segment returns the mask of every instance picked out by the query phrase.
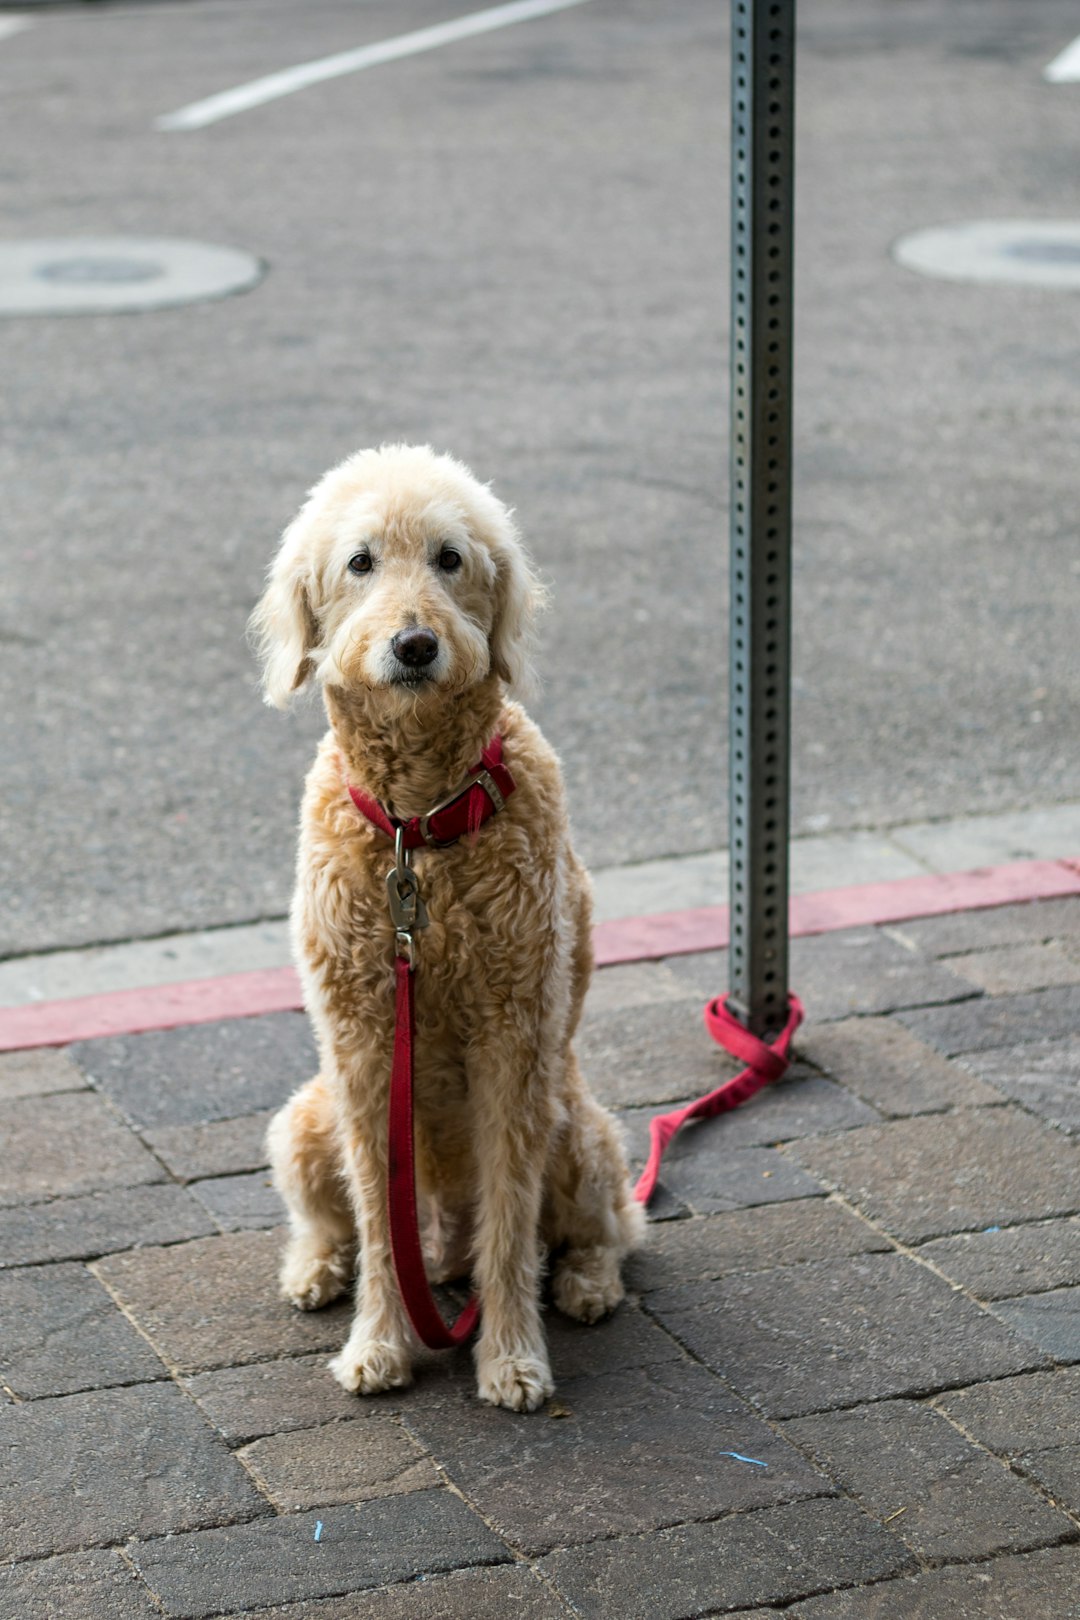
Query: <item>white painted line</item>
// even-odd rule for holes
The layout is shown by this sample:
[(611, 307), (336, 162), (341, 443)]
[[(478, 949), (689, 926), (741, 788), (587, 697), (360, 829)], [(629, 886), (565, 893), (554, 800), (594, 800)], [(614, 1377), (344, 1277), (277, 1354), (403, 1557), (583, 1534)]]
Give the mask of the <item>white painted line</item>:
[(0, 18), (0, 40), (24, 31), (32, 26), (32, 18), (17, 15), (12, 17)]
[(912, 232), (891, 245), (892, 258), (905, 269), (924, 275), (974, 284), (1022, 285), (1041, 288), (1080, 288), (1080, 224), (1071, 220), (1003, 220), (962, 221)]
[(154, 121), (157, 129), (170, 132), (195, 130), (319, 83), (511, 25), (584, 4), (588, 0), (514, 0), (504, 4), (377, 43), (297, 65), (189, 105)]
[(1044, 79), (1052, 83), (1058, 83), (1080, 81), (1080, 37), (1078, 37), (1047, 65), (1043, 73)]

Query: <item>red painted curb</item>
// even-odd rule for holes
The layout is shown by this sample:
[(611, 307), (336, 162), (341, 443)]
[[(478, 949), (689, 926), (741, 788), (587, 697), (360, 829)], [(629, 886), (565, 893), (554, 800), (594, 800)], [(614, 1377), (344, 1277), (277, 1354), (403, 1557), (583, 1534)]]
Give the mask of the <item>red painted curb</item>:
[[(302, 1008), (299, 978), (290, 967), (42, 1003), (0, 1010), (0, 1051), (64, 1045), (77, 1041)], [(800, 937), (838, 930), (1080, 894), (1080, 858), (1054, 861), (1029, 861), (959, 873), (911, 878), (795, 896), (790, 905), (790, 933)], [(605, 966), (723, 948), (728, 943), (728, 908), (711, 907), (605, 922), (593, 929), (597, 966)]]
[[(1036, 900), (1080, 894), (1080, 860), (1065, 859), (1054, 861), (1028, 861), (949, 874), (935, 874), (793, 896), (789, 908), (789, 928), (793, 937)], [(724, 948), (729, 940), (728, 907), (712, 907), (611, 921), (597, 925), (593, 932), (597, 963), (602, 966)]]
[(221, 977), (91, 995), (0, 1010), (0, 1052), (35, 1047), (65, 1045), (75, 1041), (251, 1016), (275, 1011), (296, 1010), (303, 1006), (299, 980), (292, 966), (277, 969), (242, 972)]

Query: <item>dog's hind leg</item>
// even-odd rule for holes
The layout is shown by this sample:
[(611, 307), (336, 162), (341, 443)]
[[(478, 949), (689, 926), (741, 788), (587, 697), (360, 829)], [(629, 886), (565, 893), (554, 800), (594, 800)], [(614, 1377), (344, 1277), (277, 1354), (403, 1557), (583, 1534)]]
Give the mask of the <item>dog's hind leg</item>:
[(591, 1323), (610, 1313), (625, 1295), (620, 1272), (621, 1259), (641, 1242), (646, 1224), (642, 1207), (633, 1199), (620, 1132), (612, 1117), (585, 1091), (573, 1052), (569, 1053), (568, 1115), (563, 1129), (557, 1133), (549, 1162), (544, 1228), (555, 1257), (551, 1285), (555, 1304), (564, 1314)]
[(274, 1184), (287, 1206), (291, 1233), (281, 1266), (280, 1283), (282, 1296), (301, 1309), (312, 1310), (331, 1302), (347, 1289), (354, 1273), (356, 1254), (355, 1227), (343, 1175), (332, 1101), (322, 1076), (317, 1076), (298, 1090), (272, 1120), (266, 1137)]

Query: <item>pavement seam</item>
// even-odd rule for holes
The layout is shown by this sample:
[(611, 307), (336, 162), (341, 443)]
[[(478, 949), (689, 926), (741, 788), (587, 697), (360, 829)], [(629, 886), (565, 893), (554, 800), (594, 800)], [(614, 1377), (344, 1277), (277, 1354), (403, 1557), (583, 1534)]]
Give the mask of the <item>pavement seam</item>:
[[(832, 1196), (838, 1204), (885, 1239), (896, 1253), (914, 1261), (949, 1286), (952, 1291), (961, 1294), (979, 1309), (993, 1316), (992, 1303), (979, 1298), (968, 1286), (957, 1282), (931, 1260), (920, 1253), (918, 1246), (907, 1244), (848, 1198), (840, 1189), (831, 1189)], [(1001, 1229), (1005, 1230), (1042, 1224), (1056, 1220), (1067, 1220), (1075, 1218), (1076, 1210), (1062, 1213), (1035, 1217), (1028, 1221), (1019, 1221)], [(933, 1234), (920, 1240), (925, 1243), (937, 1241), (943, 1238), (968, 1235), (968, 1232), (978, 1233), (981, 1229), (973, 1228), (962, 1232), (950, 1231)], [(1055, 1284), (1049, 1288), (1033, 1291), (1040, 1293), (1052, 1292), (1063, 1285)], [(1018, 1329), (1012, 1328), (1019, 1338), (1027, 1338)], [(1065, 1365), (1054, 1360), (1054, 1367)], [(1036, 1350), (1041, 1348), (1028, 1340)], [(942, 1386), (942, 1392), (945, 1388), (962, 1386)]]
[[(879, 1516), (874, 1514), (850, 1491), (841, 1485), (811, 1453), (793, 1437), (784, 1432), (784, 1427), (791, 1419), (778, 1419), (767, 1413), (753, 1397), (740, 1390), (682, 1341), (673, 1330), (650, 1310), (646, 1300), (637, 1295), (628, 1297), (659, 1328), (674, 1342), (693, 1364), (700, 1366), (713, 1379), (728, 1391), (733, 1398), (758, 1416), (780, 1442), (803, 1456), (813, 1470), (829, 1483), (830, 1490), (795, 1498), (794, 1503), (835, 1498), (851, 1501), (861, 1513), (875, 1522), (883, 1529), (887, 1528)], [(712, 1523), (757, 1512), (768, 1512), (771, 1508), (751, 1507), (715, 1515), (702, 1519), (680, 1521), (684, 1523)], [(801, 1601), (817, 1594), (808, 1591), (792, 1601)], [(846, 1589), (841, 1587), (822, 1588), (830, 1591)], [(773, 1503), (772, 1508), (789, 1505), (785, 1503)], [(901, 1536), (901, 1545), (910, 1552)], [(670, 1525), (659, 1527), (670, 1529), (678, 1526)], [(617, 1536), (597, 1539), (622, 1539)], [(655, 1532), (640, 1532), (641, 1536)], [(796, 1262), (801, 1265), (809, 1262)]]
[[(976, 1556), (923, 1566), (919, 1570), (888, 1575), (876, 1580), (864, 1581), (845, 1586), (833, 1586), (816, 1593), (771, 1602), (766, 1606), (783, 1614), (807, 1600), (808, 1596), (829, 1595), (838, 1592), (874, 1592), (892, 1585), (899, 1586), (902, 1582), (917, 1580), (923, 1575), (995, 1564), (1006, 1559), (1037, 1555), (1060, 1547), (1074, 1544), (1073, 1538), (1066, 1537), (1061, 1541), (1013, 1551), (1003, 1549), (983, 1556)], [(733, 1614), (728, 1610), (710, 1610), (701, 1620), (707, 1620)], [(731, 1620), (739, 1620), (736, 1613)]]
[[(1042, 1483), (1016, 1466), (1016, 1459), (998, 1454), (973, 1434), (939, 1402), (941, 1396), (933, 1396), (923, 1403), (941, 1416), (969, 1443), (992, 1458), (1011, 1476), (1018, 1478), (1072, 1522), (1075, 1532), (1071, 1535), (1063, 1535), (1058, 1541), (1043, 1545), (1058, 1545), (1080, 1539), (1080, 1511), (1058, 1501)], [(1003, 1381), (995, 1379), (981, 1381), (990, 1384)], [(1058, 1363), (1051, 1371), (1065, 1370)]]
[[(902, 1115), (885, 1115), (879, 1103), (870, 1103), (842, 1078), (821, 1067), (810, 1057), (798, 1052), (798, 1039), (796, 1035), (794, 1058), (817, 1074), (841, 1086), (851, 1094), (881, 1112), (883, 1124), (912, 1119), (1012, 1107), (1043, 1127), (1074, 1143), (1077, 1139), (1075, 1133), (1025, 1102), (1022, 1096), (1013, 1096), (982, 1076), (966, 1059), (1021, 1046), (1036, 1048), (1057, 1043), (1055, 1038), (1004, 1041), (1002, 1046), (947, 1053), (924, 1042), (929, 1050), (950, 1064), (958, 1064), (962, 1070), (999, 1094), (996, 1098), (982, 1102), (949, 1104), (921, 1109), (917, 1113)], [(837, 1019), (821, 1019), (816, 1022), (823, 1026), (859, 1019), (888, 1018), (907, 1028), (897, 1017), (897, 1013), (966, 1005), (975, 1000), (985, 1000), (989, 1003), (1004, 997), (977, 988), (975, 996), (961, 996), (947, 1003), (925, 1002), (901, 1006), (884, 1013), (849, 1013)], [(1080, 1212), (1080, 1204), (1076, 1209), (1053, 1216), (1039, 1216), (1031, 1219), (1070, 1218)], [(810, 1137), (784, 1139), (776, 1138), (779, 1151), (794, 1142)], [(868, 1127), (853, 1125), (830, 1132), (813, 1133), (822, 1136)], [(1036, 990), (1017, 994), (1037, 995), (1045, 992)], [(1048, 986), (1046, 990), (1072, 988), (1068, 986)], [(939, 1233), (933, 1237), (959, 1235), (954, 1233)], [(1031, 1224), (1026, 1221), (1009, 1224)]]
[[(899, 1252), (913, 1258), (919, 1258), (919, 1245), (954, 1237), (977, 1235), (987, 1230), (978, 1226), (957, 1228), (951, 1227), (921, 1235), (918, 1244), (909, 1246), (848, 1200), (840, 1185), (832, 1183), (825, 1171), (813, 1171), (813, 1175), (821, 1182), (827, 1193), (887, 1238)], [(793, 1152), (800, 1144), (832, 1139), (859, 1129), (878, 1129), (877, 1125), (869, 1124), (778, 1141), (773, 1150), (798, 1163)], [(1033, 1226), (1059, 1220), (1074, 1220), (1080, 1213), (1079, 1206), (1001, 1223), (999, 1230), (1004, 1231)], [(950, 1118), (968, 1113), (979, 1114), (1002, 1111), (1002, 1104), (985, 1103), (969, 1109), (961, 1107), (945, 1111)], [(926, 1259), (920, 1261), (924, 1266), (962, 1292), (969, 1292)], [(940, 1111), (932, 1115), (904, 1116), (883, 1121), (882, 1125), (903, 1124), (908, 1118), (942, 1117)], [(983, 1301), (973, 1294), (967, 1294), (981, 1308), (989, 1308), (998, 1301)], [(1066, 1285), (1058, 1283), (1044, 1289), (1024, 1290), (1033, 1293), (1049, 1292)], [(1031, 1117), (1046, 1127), (1048, 1122), (1035, 1115)], [(1004, 1098), (1004, 1109), (1010, 1108), (1009, 1100)], [(1021, 1295), (1001, 1297), (1018, 1299)], [(1017, 1112), (1026, 1113), (1018, 1104)]]
[(140, 1589), (144, 1592), (158, 1614), (166, 1616), (167, 1612), (162, 1601), (148, 1583), (131, 1556), (130, 1548), (133, 1543), (129, 1542), (116, 1547), (117, 1554), (121, 1561), (138, 1583)]
[[(547, 1585), (551, 1585), (536, 1566), (537, 1560), (530, 1558), (482, 1509), (451, 1476), (446, 1467), (430, 1450), (408, 1421), (408, 1414), (404, 1411), (396, 1415), (401, 1427), (428, 1459), (447, 1490), (463, 1502), (466, 1507), (479, 1518), (510, 1553), (514, 1563), (524, 1565)], [(557, 1594), (562, 1602), (562, 1595), (553, 1587)]]
[[(852, 1491), (840, 1484), (814, 1454), (793, 1435), (785, 1432), (785, 1426), (804, 1418), (816, 1416), (830, 1416), (837, 1412), (853, 1410), (863, 1406), (884, 1404), (889, 1401), (906, 1399), (929, 1405), (931, 1397), (928, 1393), (912, 1392), (864, 1398), (815, 1411), (799, 1413), (792, 1417), (775, 1419), (751, 1396), (739, 1390), (687, 1346), (649, 1310), (646, 1302), (642, 1300), (640, 1306), (655, 1324), (668, 1334), (692, 1361), (702, 1366), (714, 1378), (731, 1392), (734, 1397), (757, 1414), (783, 1443), (802, 1454), (808, 1463), (832, 1484), (832, 1491), (828, 1495), (850, 1501), (867, 1517), (884, 1530), (888, 1529), (888, 1520), (874, 1512)], [(891, 1531), (919, 1567), (918, 1573), (926, 1573), (935, 1568), (945, 1567), (940, 1564), (931, 1563), (909, 1546), (899, 1531)], [(997, 1557), (1008, 1555), (1003, 1550), (982, 1557), (965, 1560), (953, 1560), (958, 1564), (988, 1562)], [(690, 1522), (717, 1522), (721, 1518), (735, 1517), (747, 1512), (770, 1511), (766, 1509), (754, 1508), (717, 1516), (717, 1520), (685, 1521)], [(942, 1395), (952, 1389), (969, 1387), (965, 1384), (945, 1386), (933, 1393)], [(850, 1589), (846, 1587), (833, 1586), (822, 1588), (820, 1592), (832, 1592)], [(866, 1224), (875, 1226), (853, 1206), (848, 1205), (850, 1212), (866, 1220)], [(790, 1602), (801, 1602), (819, 1593), (804, 1593)], [(796, 1499), (800, 1501), (821, 1499), (827, 1494), (823, 1492), (821, 1497)], [(885, 1584), (883, 1582), (854, 1584), (864, 1586)], [(1073, 1537), (1063, 1536), (1060, 1540), (1071, 1541)], [(1056, 1541), (1045, 1545), (1059, 1545), (1061, 1541)], [(886, 1580), (892, 1580), (903, 1577), (890, 1576)], [(798, 1262), (805, 1265), (814, 1262)], [(1042, 1367), (1040, 1371), (1050, 1370)]]

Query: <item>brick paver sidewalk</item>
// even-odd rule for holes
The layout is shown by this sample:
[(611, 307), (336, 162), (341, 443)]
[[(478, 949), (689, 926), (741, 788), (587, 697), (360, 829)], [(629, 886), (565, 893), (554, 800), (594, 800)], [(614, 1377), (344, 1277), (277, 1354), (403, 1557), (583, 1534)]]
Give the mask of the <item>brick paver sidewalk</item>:
[[(553, 1620), (560, 1615), (655, 1620), (723, 1613), (819, 1620), (1064, 1620), (1080, 1610), (1080, 898), (796, 941), (791, 978), (811, 1011), (794, 1073), (734, 1114), (691, 1130), (671, 1151), (648, 1248), (627, 1267), (632, 1296), (608, 1324), (586, 1329), (548, 1314), (558, 1394), (543, 1412), (522, 1418), (478, 1404), (466, 1353), (429, 1358), (411, 1390), (367, 1401), (343, 1395), (324, 1366), (346, 1331), (346, 1306), (300, 1317), (275, 1298), (279, 1211), (261, 1163), (265, 1119), (314, 1062), (304, 1019), (283, 1014), (0, 1058), (0, 1379), (0, 1612), (6, 1620), (99, 1620), (280, 1614), (294, 1620)], [(592, 995), (583, 1053), (597, 1092), (621, 1110), (639, 1158), (652, 1109), (715, 1086), (727, 1063), (702, 1031), (700, 1003), (726, 983), (722, 957), (700, 956), (601, 971)]]

